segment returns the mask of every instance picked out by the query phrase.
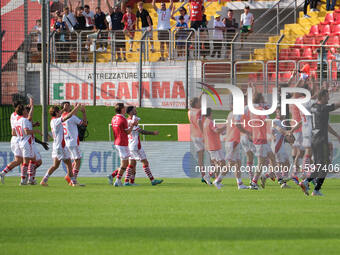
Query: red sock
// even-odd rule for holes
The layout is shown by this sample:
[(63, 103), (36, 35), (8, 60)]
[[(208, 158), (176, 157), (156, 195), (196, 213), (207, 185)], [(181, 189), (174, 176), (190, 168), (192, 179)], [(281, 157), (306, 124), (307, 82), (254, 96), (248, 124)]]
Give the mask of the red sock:
[(119, 169), (117, 169), (113, 171), (112, 176), (113, 178), (116, 177), (119, 171)]
[(135, 174), (132, 174), (130, 178), (130, 182), (131, 184), (135, 183)]
[(30, 161), (28, 167), (28, 174), (29, 180), (34, 180), (35, 178), (35, 176), (34, 171), (35, 173), (35, 168), (36, 166), (34, 161)]
[(150, 180), (151, 181), (155, 180), (154, 179), (154, 178), (148, 165), (144, 166), (143, 167), (143, 168), (146, 174)]
[(130, 179), (133, 167), (130, 165), (129, 164), (126, 170), (125, 183), (128, 183)]
[(22, 164), (21, 173), (21, 179), (23, 180), (27, 177), (28, 165), (24, 163)]
[(73, 167), (72, 173), (73, 171), (73, 175), (76, 179), (78, 176), (79, 170), (78, 170), (74, 168)]
[[(124, 170), (126, 169), (121, 168), (118, 170), (117, 179), (121, 180), (122, 176), (120, 173), (120, 170)], [(124, 173), (125, 171), (122, 172)]]
[(13, 169), (9, 167), (9, 166), (8, 164), (5, 168), (5, 170), (4, 168), (2, 172), (5, 174), (6, 174), (12, 170)]

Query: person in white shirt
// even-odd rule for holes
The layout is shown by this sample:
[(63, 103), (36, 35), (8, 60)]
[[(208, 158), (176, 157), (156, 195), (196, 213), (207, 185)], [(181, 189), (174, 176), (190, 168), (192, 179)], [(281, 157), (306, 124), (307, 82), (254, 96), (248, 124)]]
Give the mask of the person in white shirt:
[[(249, 12), (250, 9), (249, 6), (245, 6), (244, 9), (244, 13), (241, 14), (240, 22), (241, 28), (241, 41), (242, 43), (244, 39), (246, 39), (249, 33), (253, 32), (254, 17), (252, 13)], [(241, 49), (243, 46), (243, 44), (241, 44)]]
[(173, 0), (170, 0), (170, 5), (168, 9), (167, 10), (165, 2), (161, 2), (161, 9), (157, 8), (156, 4), (156, 0), (153, 0), (152, 5), (158, 15), (158, 20), (157, 29), (162, 31), (158, 31), (158, 39), (160, 42), (160, 48), (161, 56), (159, 60), (160, 61), (165, 61), (164, 53), (165, 45), (167, 46), (167, 49), (169, 49), (169, 42), (171, 25), (170, 24), (171, 12), (173, 5)]
[[(81, 156), (79, 143), (78, 130), (78, 126), (82, 125), (87, 126), (87, 120), (85, 107), (81, 106), (80, 110), (83, 115), (83, 120), (74, 115), (67, 120), (63, 122), (64, 132), (64, 136), (66, 147), (71, 154), (71, 158), (73, 162), (73, 174), (75, 178), (77, 178), (79, 171), (81, 160)], [(65, 118), (71, 111), (71, 106), (69, 102), (63, 102), (61, 106), (65, 110), (61, 117)], [(66, 175), (65, 179), (69, 184), (71, 181), (70, 176)]]
[(67, 174), (70, 178), (72, 187), (77, 185), (76, 179), (73, 175), (72, 170), (72, 164), (70, 159), (70, 155), (69, 151), (65, 148), (64, 132), (64, 128), (62, 124), (69, 119), (79, 111), (80, 104), (76, 104), (73, 110), (64, 117), (61, 117), (61, 111), (58, 106), (53, 106), (48, 110), (52, 118), (50, 122), (51, 131), (54, 139), (53, 143), (53, 147), (52, 154), (53, 164), (48, 170), (40, 183), (40, 185), (44, 186), (48, 186), (48, 178), (54, 173), (52, 172), (56, 171), (59, 167), (62, 160), (65, 164), (67, 169)]
[(213, 17), (215, 17), (214, 22), (213, 41), (214, 41), (213, 46), (213, 50), (211, 56), (212, 57), (214, 57), (216, 53), (218, 59), (219, 58), (221, 57), (221, 52), (223, 36), (223, 31), (225, 30), (225, 26), (223, 22), (221, 20), (221, 15), (217, 14)]
[(142, 161), (144, 171), (150, 180), (152, 185), (156, 185), (161, 184), (164, 180), (158, 180), (154, 178), (149, 167), (149, 163), (143, 148), (142, 147), (140, 139), (140, 134), (147, 135), (157, 135), (160, 133), (157, 131), (147, 131), (140, 128), (136, 122), (140, 121), (140, 118), (137, 117), (137, 112), (135, 106), (128, 106), (126, 112), (129, 116), (127, 120), (128, 120), (128, 127), (135, 125), (132, 130), (130, 134), (128, 135), (129, 145), (128, 145), (130, 152), (129, 164), (126, 172), (125, 185), (129, 186), (134, 185), (135, 176), (136, 172), (136, 165), (137, 161)]
[[(21, 172), (21, 180), (20, 185), (25, 185), (29, 184), (34, 185), (36, 184), (34, 177), (35, 165), (34, 163), (36, 159), (36, 152), (34, 146), (35, 141), (34, 140), (34, 134), (38, 134), (42, 135), (41, 130), (33, 130), (33, 126), (31, 121), (33, 112), (33, 106), (32, 104), (29, 113), (28, 111), (29, 107), (26, 107), (22, 105), (17, 106), (15, 111), (18, 116), (14, 124), (15, 126), (15, 130), (16, 134), (19, 138), (19, 146), (22, 153), (23, 161)], [(29, 179), (28, 181), (27, 176)]]
[(65, 7), (64, 10), (64, 14), (62, 20), (62, 21), (66, 23), (67, 27), (69, 32), (74, 32), (76, 27), (77, 27), (77, 22), (76, 18), (74, 14), (70, 9), (69, 7)]
[(190, 22), (190, 17), (187, 13), (187, 11), (184, 7), (180, 7), (179, 10), (180, 15), (176, 16), (172, 16), (175, 14), (175, 7), (174, 5), (172, 11), (171, 15), (171, 19), (175, 20), (178, 24), (180, 21), (179, 19), (182, 15), (184, 18), (184, 22), (187, 24), (191, 23)]
[(89, 6), (88, 5), (84, 5), (84, 9), (83, 16), (85, 17), (86, 21), (86, 30), (93, 30), (94, 28), (94, 17), (95, 15), (93, 11), (91, 11)]

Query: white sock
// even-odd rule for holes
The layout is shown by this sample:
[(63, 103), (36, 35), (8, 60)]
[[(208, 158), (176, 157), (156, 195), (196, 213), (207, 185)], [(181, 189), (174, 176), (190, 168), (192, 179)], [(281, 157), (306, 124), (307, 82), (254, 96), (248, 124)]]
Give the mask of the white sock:
[(242, 179), (240, 178), (236, 178), (237, 182), (238, 185), (243, 184)]

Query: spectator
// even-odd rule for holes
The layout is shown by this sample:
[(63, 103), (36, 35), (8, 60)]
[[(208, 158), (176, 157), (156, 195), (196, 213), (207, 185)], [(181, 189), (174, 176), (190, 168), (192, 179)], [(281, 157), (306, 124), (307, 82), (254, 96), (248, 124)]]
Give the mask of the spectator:
[(203, 0), (189, 0), (190, 4), (190, 20), (191, 22), (190, 27), (196, 30), (201, 27), (202, 23), (202, 12)]
[(219, 58), (221, 57), (221, 52), (223, 36), (223, 32), (225, 28), (225, 27), (222, 21), (221, 20), (221, 15), (219, 14), (217, 14), (213, 17), (215, 17), (214, 22), (213, 42), (213, 49), (211, 57), (214, 57), (216, 53), (218, 59)]
[(243, 40), (246, 39), (250, 32), (251, 33), (253, 30), (254, 18), (253, 14), (248, 11), (250, 10), (249, 6), (245, 6), (244, 9), (244, 13), (242, 14), (241, 15), (240, 23), (241, 27), (241, 49), (243, 46)]
[(176, 25), (176, 30), (178, 30), (176, 33), (176, 43), (178, 55), (179, 57), (184, 56), (185, 56), (185, 41), (187, 37), (187, 32), (185, 31), (184, 30), (188, 28), (187, 22), (186, 24), (183, 16), (181, 16), (177, 19), (179, 20)]
[(115, 42), (115, 49), (117, 53), (117, 61), (122, 61), (121, 54), (122, 50), (123, 60), (126, 61), (125, 48), (125, 41), (124, 43), (125, 37), (123, 31), (122, 33), (123, 26), (122, 22), (123, 14), (120, 10), (120, 9), (117, 5), (115, 0), (114, 0), (113, 4), (113, 8), (109, 3), (109, 0), (105, 0), (108, 7), (110, 15), (111, 25), (111, 29), (113, 33), (113, 38)]
[[(227, 14), (227, 18), (225, 18), (224, 17), (223, 22), (226, 28), (224, 32), (224, 40), (228, 42), (231, 42), (231, 41), (234, 37), (236, 33), (236, 29), (238, 28), (238, 23), (237, 25), (236, 20), (233, 16), (233, 10), (229, 9)], [(227, 55), (231, 54), (230, 53), (231, 48), (231, 44), (229, 43), (227, 45)]]
[(147, 31), (146, 39), (147, 38), (151, 39), (150, 40), (151, 48), (151, 52), (154, 52), (153, 34), (152, 29), (153, 23), (148, 11), (143, 8), (143, 2), (141, 1), (137, 3), (137, 5), (138, 9), (136, 14), (137, 20), (137, 29), (139, 29), (139, 19), (141, 19), (142, 26), (141, 27), (143, 32), (146, 31)]
[(108, 35), (106, 31), (103, 31), (106, 30), (107, 30), (108, 26), (106, 19), (106, 15), (102, 12), (100, 7), (96, 7), (95, 12), (96, 10), (96, 14), (94, 16), (95, 31), (103, 30), (99, 35), (99, 39), (102, 41), (99, 44), (98, 52), (106, 52), (107, 48), (107, 43), (105, 43), (101, 40), (109, 38), (108, 37)]
[(180, 15), (176, 16), (173, 16), (175, 12), (175, 6), (173, 6), (171, 16), (171, 18), (177, 22), (178, 23), (180, 22), (179, 17), (184, 17), (184, 21), (187, 25), (188, 23), (189, 25), (190, 17), (187, 13), (187, 11), (184, 7), (180, 7), (179, 10)]
[(51, 31), (54, 31), (54, 25), (56, 22), (58, 17), (61, 16), (61, 13), (58, 9), (52, 16), (51, 20), (50, 21), (50, 27)]
[(90, 9), (89, 5), (84, 5), (84, 10), (83, 14), (86, 20), (86, 25), (85, 29), (88, 30), (93, 30), (94, 28), (94, 14)]
[(210, 50), (209, 35), (207, 28), (207, 20), (205, 12), (205, 9), (203, 5), (202, 8), (202, 21), (200, 33), (200, 40), (205, 41), (203, 42), (201, 48), (202, 48), (201, 52), (201, 56), (204, 58), (210, 54)]
[(129, 38), (129, 42), (130, 46), (129, 51), (132, 52), (133, 50), (133, 42), (135, 31), (136, 19), (136, 15), (133, 14), (131, 6), (127, 6), (126, 8), (126, 12), (123, 17), (122, 21), (124, 22), (124, 34)]
[(35, 40), (34, 40), (37, 44), (37, 51), (40, 52), (41, 50), (41, 29), (42, 31), (41, 24), (41, 20), (39, 19), (40, 20), (36, 20), (36, 24), (33, 28), (32, 31), (34, 34), (34, 36)]
[[(332, 4), (331, 2), (330, 4), (331, 0), (327, 0), (326, 3), (326, 10), (329, 11), (334, 11), (335, 6), (336, 4), (336, 0), (332, 0)], [(320, 11), (316, 9), (317, 3), (318, 2), (314, 0), (316, 3), (314, 3), (315, 6), (314, 11)], [(311, 10), (312, 12), (312, 9)]]
[(69, 32), (74, 32), (77, 25), (78, 24), (75, 15), (73, 13), (71, 2), (70, 0), (70, 7), (65, 7), (64, 10), (64, 14), (62, 20), (66, 25)]
[(161, 2), (161, 7), (162, 8), (158, 9), (155, 2), (157, 0), (153, 0), (152, 4), (154, 8), (158, 15), (158, 24), (157, 29), (163, 31), (158, 31), (158, 39), (160, 42), (160, 48), (161, 56), (159, 60), (160, 61), (165, 61), (164, 52), (165, 45), (166, 45), (168, 50), (169, 48), (169, 44), (170, 32), (169, 32), (171, 28), (170, 24), (171, 12), (173, 5), (173, 0), (170, 0), (170, 5), (168, 9), (167, 10), (165, 2)]
[(67, 31), (67, 27), (66, 22), (64, 22), (62, 17), (60, 16), (58, 16), (56, 21), (54, 25), (54, 30), (56, 31), (55, 38), (56, 45), (57, 51), (56, 58), (57, 62), (66, 62), (66, 58), (63, 57), (63, 54), (68, 55), (64, 53), (68, 51), (68, 48), (66, 44), (66, 39), (65, 32)]
[(84, 30), (86, 25), (86, 20), (83, 14), (83, 7), (77, 7), (75, 12), (75, 16), (78, 24), (77, 29), (80, 30)]

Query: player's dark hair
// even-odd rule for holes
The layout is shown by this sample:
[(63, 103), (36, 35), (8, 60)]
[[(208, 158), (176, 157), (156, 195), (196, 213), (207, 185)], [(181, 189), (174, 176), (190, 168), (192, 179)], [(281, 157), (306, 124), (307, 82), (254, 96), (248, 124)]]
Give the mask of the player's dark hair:
[(65, 105), (65, 104), (69, 104), (70, 106), (70, 102), (69, 101), (65, 101), (61, 103), (61, 108), (63, 109)]
[(244, 9), (248, 9), (249, 11), (250, 7), (249, 6), (245, 6)]
[(324, 96), (328, 95), (328, 90), (324, 89), (320, 90), (320, 91), (318, 95), (318, 100), (321, 100)]
[(52, 106), (51, 108), (50, 106), (49, 113), (52, 117), (56, 117), (57, 116), (57, 112), (59, 112), (59, 110), (60, 110), (58, 106)]
[(262, 102), (263, 101), (263, 97), (262, 93), (257, 93), (253, 99), (253, 103), (258, 104)]
[(227, 11), (233, 13), (233, 11), (234, 10), (230, 9)]
[(86, 8), (90, 9), (89, 5), (84, 5), (84, 8)]
[(195, 108), (196, 104), (197, 105), (199, 98), (195, 97), (193, 98), (192, 98), (190, 102), (190, 106), (193, 108)]
[(129, 4), (128, 6), (127, 4), (126, 9), (132, 9), (132, 8)]
[(129, 114), (134, 108), (134, 106), (128, 106), (126, 110), (126, 113)]
[(24, 105), (20, 104), (15, 108), (15, 112), (20, 116), (22, 116), (25, 109)]
[(186, 15), (187, 13), (187, 12), (186, 8), (182, 7), (181, 8), (180, 6), (179, 11), (183, 10), (185, 13)]
[(211, 116), (212, 110), (210, 107), (208, 109), (207, 107), (206, 116)]
[(124, 109), (124, 104), (122, 103), (117, 103), (115, 106), (115, 112), (118, 114), (122, 113), (122, 109)]

